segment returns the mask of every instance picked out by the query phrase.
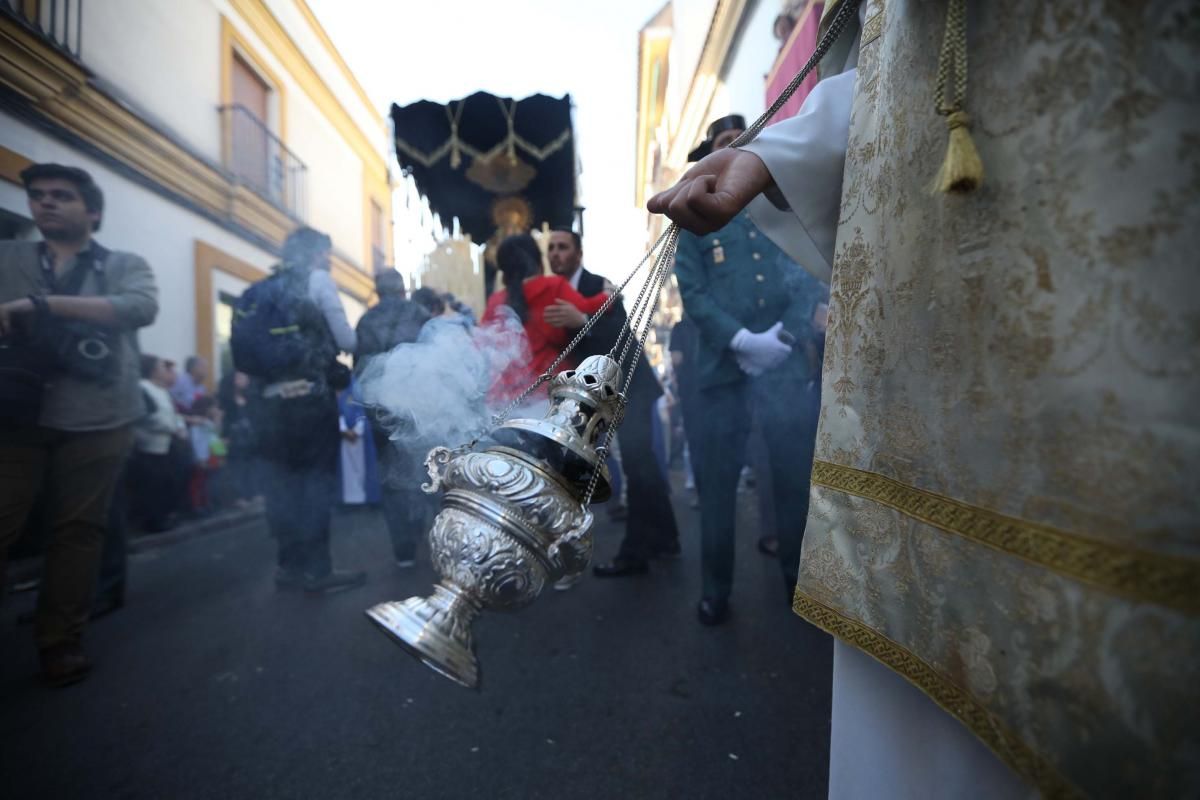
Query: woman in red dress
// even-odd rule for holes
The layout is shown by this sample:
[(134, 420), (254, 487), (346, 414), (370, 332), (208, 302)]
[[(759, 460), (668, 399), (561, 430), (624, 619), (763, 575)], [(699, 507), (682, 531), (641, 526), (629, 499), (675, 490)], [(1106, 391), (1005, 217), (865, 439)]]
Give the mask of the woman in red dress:
[[(517, 396), (550, 366), (576, 332), (568, 329), (549, 325), (544, 318), (545, 309), (559, 299), (565, 300), (586, 314), (596, 314), (609, 295), (603, 293), (585, 298), (574, 289), (568, 280), (560, 276), (543, 274), (541, 250), (530, 234), (518, 234), (507, 238), (501, 243), (497, 253), (497, 265), (504, 278), (506, 289), (493, 293), (489, 298), (481, 324), (495, 323), (510, 310), (521, 321), (529, 344), (529, 359), (510, 363), (493, 385), (488, 397), (493, 404), (509, 402)], [(568, 370), (578, 362), (572, 355), (559, 366)], [(513, 292), (511, 287), (521, 287), (521, 292)]]

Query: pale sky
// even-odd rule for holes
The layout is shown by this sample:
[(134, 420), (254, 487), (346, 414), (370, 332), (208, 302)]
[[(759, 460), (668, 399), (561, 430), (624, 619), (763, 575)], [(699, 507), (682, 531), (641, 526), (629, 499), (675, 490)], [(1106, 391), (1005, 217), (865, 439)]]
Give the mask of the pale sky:
[[(481, 0), (307, 0), (378, 109), (385, 115), (393, 102), (404, 105), (422, 98), (444, 103), (479, 90), (519, 98), (539, 92), (557, 97), (570, 92), (575, 106), (576, 144), (583, 171), (580, 180), (585, 230), (585, 266), (612, 279), (627, 273), (641, 258), (645, 245), (645, 213), (634, 206), (637, 33), (666, 0), (606, 0), (586, 3), (567, 0), (510, 0), (504, 3)], [(412, 265), (396, 264), (406, 274)], [(388, 155), (395, 169), (394, 153)]]

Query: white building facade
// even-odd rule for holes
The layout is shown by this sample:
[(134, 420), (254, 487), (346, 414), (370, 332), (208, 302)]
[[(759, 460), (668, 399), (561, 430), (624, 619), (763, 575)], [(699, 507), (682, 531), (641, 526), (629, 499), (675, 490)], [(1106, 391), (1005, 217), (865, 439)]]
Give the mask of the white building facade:
[(160, 291), (160, 316), (141, 334), (142, 350), (177, 360), (195, 353), (228, 370), (227, 346), (232, 300), (276, 263), (282, 240), (292, 230), (304, 224), (328, 233), (334, 242), (333, 273), (352, 324), (372, 299), (374, 271), (392, 263), (391, 181), (387, 164), (388, 128), (303, 0), (107, 0), (101, 5), (74, 0), (0, 0), (0, 236), (36, 238), (18, 174), (28, 163), (57, 162), (87, 169), (105, 192), (106, 208), (98, 239), (108, 247), (142, 254), (154, 270)]

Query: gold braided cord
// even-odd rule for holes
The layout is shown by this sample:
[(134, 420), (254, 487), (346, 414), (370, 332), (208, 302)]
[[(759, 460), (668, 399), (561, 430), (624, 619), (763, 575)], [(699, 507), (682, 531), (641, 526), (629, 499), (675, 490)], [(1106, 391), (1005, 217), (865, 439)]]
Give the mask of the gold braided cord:
[(1038, 790), (1045, 800), (1071, 800), (1085, 796), (1063, 777), (1047, 759), (1038, 754), (972, 695), (915, 654), (877, 631), (810, 596), (798, 588), (793, 596), (793, 611), (812, 624), (869, 655), (910, 682), (943, 709), (962, 723), (1010, 768)]
[[(967, 55), (965, 25), (965, 0), (948, 0), (946, 19), (943, 41), (939, 57), (935, 98), (938, 113), (944, 116), (962, 110), (966, 95), (967, 79)], [(953, 96), (948, 103), (946, 96), (946, 89), (951, 80), (951, 70), (953, 70)]]
[[(983, 164), (970, 133), (971, 119), (964, 108), (967, 80), (966, 13), (965, 0), (948, 0), (944, 35), (939, 58), (935, 101), (937, 113), (945, 117), (949, 133), (946, 153), (939, 170), (930, 187), (932, 193), (967, 194), (978, 188), (984, 180)], [(947, 98), (947, 91), (952, 91), (952, 95)]]
[(1002, 514), (908, 485), (887, 476), (816, 459), (812, 473), (813, 484), (880, 503), (917, 520), (1103, 590), (1139, 602), (1155, 603), (1189, 614), (1200, 614), (1200, 560), (1177, 556), (1170, 556), (1086, 538), (1045, 525)]

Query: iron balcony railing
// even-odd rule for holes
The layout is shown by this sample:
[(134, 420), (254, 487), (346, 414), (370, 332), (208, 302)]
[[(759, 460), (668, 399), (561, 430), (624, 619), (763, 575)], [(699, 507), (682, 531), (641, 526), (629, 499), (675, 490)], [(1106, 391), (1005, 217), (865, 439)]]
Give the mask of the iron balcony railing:
[(82, 23), (82, 0), (0, 0), (0, 11), (16, 18), (23, 22), (57, 47), (77, 60), (81, 59)]
[(275, 136), (258, 116), (240, 104), (219, 106), (225, 145), (225, 165), (238, 181), (298, 220), (303, 220), (307, 217), (306, 165)]

